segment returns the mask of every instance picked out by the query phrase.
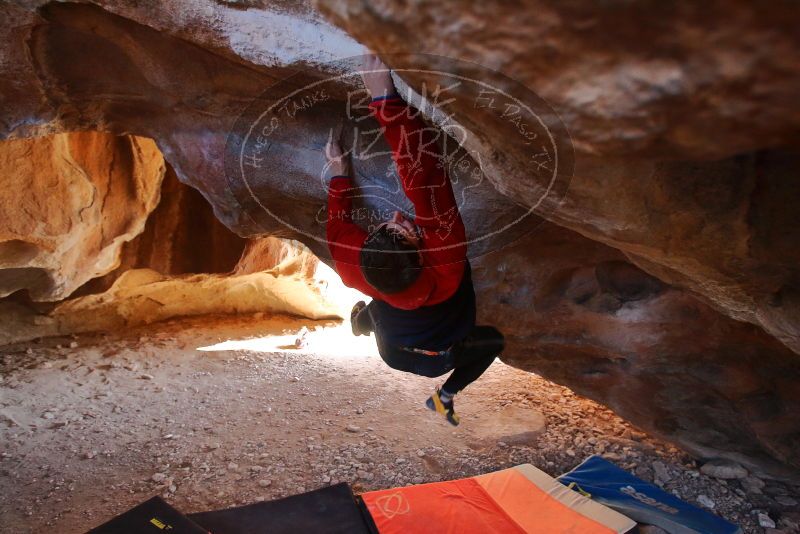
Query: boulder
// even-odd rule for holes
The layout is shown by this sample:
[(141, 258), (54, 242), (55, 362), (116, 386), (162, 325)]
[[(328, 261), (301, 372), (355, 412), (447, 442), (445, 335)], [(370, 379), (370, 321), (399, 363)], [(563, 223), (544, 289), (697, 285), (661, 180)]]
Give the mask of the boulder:
[[(800, 13), (800, 5), (785, 2), (767, 11), (745, 0), (689, 6), (655, 5), (649, 2), (621, 3), (535, 1), (511, 10), (500, 1), (428, 3), (361, 0), (316, 1), (319, 10), (355, 38), (377, 51), (400, 53), (397, 59), (386, 57), (392, 67), (402, 64), (402, 54), (422, 50), (437, 56), (414, 56), (417, 70), (435, 69), (438, 55), (473, 61), (473, 66), (457, 66), (460, 76), (481, 76), (483, 64), (516, 79), (550, 103), (563, 120), (575, 147), (575, 171), (562, 204), (547, 215), (551, 220), (624, 251), (640, 267), (666, 281), (692, 289), (728, 316), (760, 325), (796, 352), (800, 352), (800, 295), (798, 291), (800, 227), (795, 206), (800, 202), (800, 186), (795, 171), (800, 160), (797, 132), (800, 116), (794, 95), (800, 93), (800, 40), (792, 22)], [(489, 161), (494, 153), (503, 155), (503, 163), (489, 178), (504, 191), (531, 205), (539, 198), (539, 183), (528, 178), (532, 167), (520, 149), (509, 143), (502, 114), (493, 121), (468, 109), (468, 98), (454, 101), (449, 111), (459, 112), (472, 136), (484, 140), (483, 157)], [(434, 74), (413, 73), (413, 84), (431, 83)]]
[[(103, 293), (69, 300), (56, 307), (50, 315), (58, 321), (61, 332), (107, 331), (160, 321), (174, 317), (213, 314), (250, 313), (268, 311), (319, 319), (341, 317), (342, 311), (337, 302), (325, 299), (315, 279), (302, 276), (284, 276), (279, 265), (272, 269), (254, 273), (230, 276), (210, 274), (166, 276), (149, 269), (135, 269), (127, 271), (118, 278), (110, 289)], [(275, 239), (275, 246), (281, 246), (280, 241)]]
[(726, 460), (713, 459), (707, 462), (701, 466), (700, 471), (704, 474), (708, 476), (720, 479), (745, 479), (748, 475), (748, 471), (737, 463)]
[(550, 223), (545, 223), (516, 245), (473, 260), (473, 274), (479, 306), (478, 322), (499, 325), (507, 340), (503, 361), (570, 386), (575, 392), (601, 402), (637, 426), (676, 443), (699, 458), (725, 458), (745, 466), (751, 472), (780, 477), (797, 477), (797, 436), (800, 402), (794, 393), (800, 385), (800, 364), (792, 351), (754, 325), (733, 320), (685, 290), (664, 283), (630, 263), (622, 252)]
[(267, 237), (252, 240), (242, 258), (242, 265), (258, 264), (260, 269), (248, 273), (246, 268), (238, 272), (173, 275), (164, 274), (148, 268), (132, 268), (121, 273), (107, 290), (67, 299), (46, 313), (38, 313), (29, 306), (11, 301), (0, 301), (0, 320), (4, 326), (0, 331), (0, 345), (47, 336), (102, 331), (114, 331), (178, 317), (214, 314), (251, 314), (274, 312), (316, 319), (345, 317), (359, 293), (342, 287), (333, 270), (321, 262), (301, 243), (277, 238)]

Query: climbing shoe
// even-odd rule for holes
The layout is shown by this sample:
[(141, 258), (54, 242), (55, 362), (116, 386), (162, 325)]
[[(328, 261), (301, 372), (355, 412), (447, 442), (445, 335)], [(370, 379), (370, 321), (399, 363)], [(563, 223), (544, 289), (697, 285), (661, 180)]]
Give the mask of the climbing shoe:
[(451, 425), (456, 426), (461, 422), (454, 410), (454, 404), (452, 399), (448, 402), (443, 402), (440, 396), (440, 390), (437, 388), (434, 394), (427, 399), (426, 404), (427, 408), (445, 416), (447, 420)]
[(366, 303), (363, 301), (358, 301), (353, 307), (350, 314), (351, 325), (351, 329), (354, 336), (368, 335), (370, 333), (361, 332), (357, 327), (357, 323), (356, 318), (359, 312), (366, 307)]

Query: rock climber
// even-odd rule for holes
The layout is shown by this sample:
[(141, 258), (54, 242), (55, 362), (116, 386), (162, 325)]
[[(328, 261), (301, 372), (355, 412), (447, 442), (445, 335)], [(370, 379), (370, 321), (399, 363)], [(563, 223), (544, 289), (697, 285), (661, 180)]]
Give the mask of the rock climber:
[(335, 266), (345, 285), (359, 290), (374, 299), (368, 304), (360, 300), (350, 313), (354, 335), (367, 335), (374, 332), (381, 357), (391, 368), (428, 377), (438, 377), (452, 370), (452, 375), (425, 401), (428, 408), (442, 415), (454, 426), (460, 423), (454, 408), (454, 396), (482, 375), (504, 348), (504, 337), (495, 327), (476, 325), (476, 303), (467, 251), (465, 228), (458, 211), (451, 184), (436, 141), (438, 131), (425, 125), (419, 116), (419, 111), (407, 104), (396, 91), (389, 70), (377, 56), (371, 54), (365, 58), (361, 77), (371, 97), (370, 110), (381, 126), (399, 174), (404, 192), (414, 206), (415, 218), (411, 221), (398, 211), (368, 234), (352, 220), (350, 195), (354, 186), (349, 174), (349, 162), (337, 140), (331, 140), (326, 148), (329, 183), (327, 239)]

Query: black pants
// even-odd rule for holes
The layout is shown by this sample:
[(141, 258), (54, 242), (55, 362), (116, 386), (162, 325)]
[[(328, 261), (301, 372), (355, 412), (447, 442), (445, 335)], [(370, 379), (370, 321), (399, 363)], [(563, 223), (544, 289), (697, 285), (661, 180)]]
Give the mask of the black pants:
[[(379, 352), (383, 360), (391, 367), (395, 369), (427, 377), (438, 377), (452, 370), (453, 371), (441, 388), (449, 394), (456, 394), (482, 375), (504, 348), (504, 336), (493, 326), (474, 326), (466, 338), (456, 343), (447, 353), (434, 356), (420, 354), (382, 343), (380, 337), (380, 333), (376, 332)], [(374, 332), (375, 328), (369, 313), (369, 307), (366, 307), (353, 319), (356, 323), (356, 328), (362, 332)]]

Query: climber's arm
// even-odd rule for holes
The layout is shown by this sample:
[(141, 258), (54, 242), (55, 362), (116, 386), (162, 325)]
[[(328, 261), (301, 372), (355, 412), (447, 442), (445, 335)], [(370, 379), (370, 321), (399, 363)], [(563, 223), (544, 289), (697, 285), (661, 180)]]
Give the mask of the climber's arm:
[(403, 101), (397, 93), (387, 67), (376, 55), (365, 57), (362, 74), (363, 81), (373, 99), (369, 107), (384, 130), (384, 136), (391, 149), (404, 191), (415, 207), (415, 222), (423, 234), (428, 265), (440, 265), (463, 261), (466, 257), (466, 235), (439, 146), (440, 136), (446, 135), (440, 130), (426, 125), (420, 117), (420, 112)]
[(325, 148), (326, 164), (323, 174), (327, 176), (332, 176), (329, 181), (328, 204), (328, 215), (326, 228), (327, 240), (334, 261), (343, 261), (352, 259), (351, 245), (359, 244), (359, 238), (362, 243), (366, 233), (352, 222), (352, 212), (351, 191), (354, 187), (349, 174), (349, 162), (333, 132)]
[(351, 193), (354, 187), (352, 180), (349, 175), (349, 167), (338, 143), (331, 139), (326, 148), (327, 164), (325, 174), (334, 176), (329, 180), (326, 237), (328, 246), (337, 271), (346, 285), (360, 290), (369, 294), (371, 289), (360, 270), (360, 252), (367, 233), (352, 221), (352, 206)]
[(446, 135), (440, 130), (426, 125), (419, 116), (419, 111), (410, 106), (397, 95), (374, 99), (370, 105), (373, 114), (384, 129), (384, 135), (390, 147), (406, 195), (415, 206), (415, 223), (423, 233), (428, 264), (439, 265), (463, 261), (466, 256), (466, 242), (465, 229), (459, 213), (452, 188), (439, 147), (439, 136)]
[(353, 222), (351, 193), (353, 189), (353, 181), (350, 177), (350, 168), (349, 161), (342, 151), (341, 147), (331, 131), (331, 136), (325, 148), (325, 157), (327, 161), (323, 174), (332, 177), (328, 183), (328, 221), (324, 229), (329, 249), (337, 271), (346, 285), (364, 291), (363, 286), (368, 286), (359, 268), (361, 247), (368, 234)]
[(348, 287), (354, 288), (371, 295), (373, 290), (365, 280), (360, 269), (360, 252), (367, 235), (365, 231), (353, 222), (351, 212), (352, 207), (350, 196), (353, 185), (350, 176), (336, 176), (330, 180), (328, 199), (328, 218), (326, 228), (326, 236), (329, 249), (337, 272)]
[(350, 193), (353, 187), (352, 181), (349, 176), (336, 176), (330, 180), (328, 199), (328, 215), (326, 229), (327, 242), (333, 259), (338, 262), (348, 262), (358, 264), (360, 250), (367, 233), (352, 221), (352, 203), (350, 197)]

